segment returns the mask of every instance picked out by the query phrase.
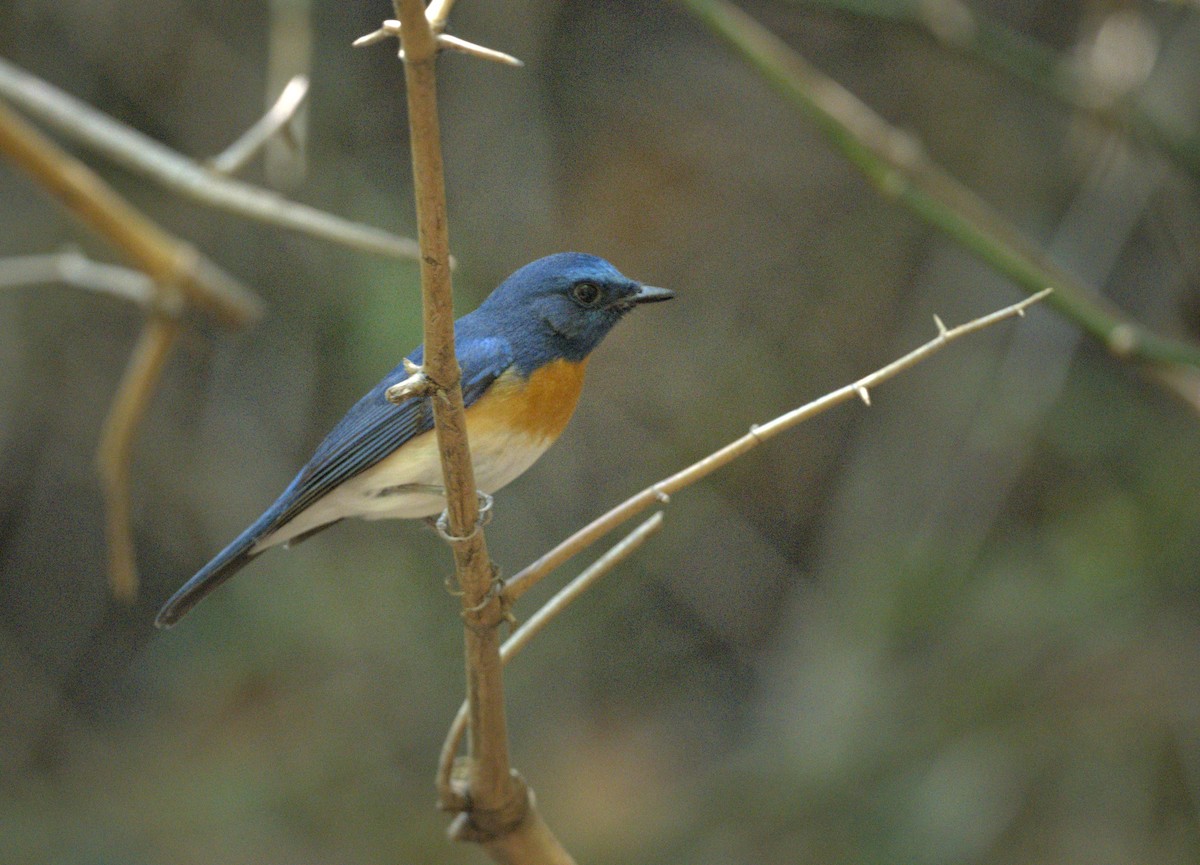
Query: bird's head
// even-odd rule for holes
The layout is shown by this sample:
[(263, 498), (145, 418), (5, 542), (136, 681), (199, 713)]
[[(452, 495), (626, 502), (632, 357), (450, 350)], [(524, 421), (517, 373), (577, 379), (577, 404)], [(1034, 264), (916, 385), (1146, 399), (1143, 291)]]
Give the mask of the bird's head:
[(636, 305), (667, 300), (675, 295), (670, 290), (642, 284), (625, 276), (604, 259), (583, 253), (566, 252), (545, 257), (520, 268), (495, 289), (477, 311), (490, 319), (506, 321), (508, 334), (519, 357), (535, 364), (545, 361), (548, 353), (578, 362), (595, 349), (616, 323)]

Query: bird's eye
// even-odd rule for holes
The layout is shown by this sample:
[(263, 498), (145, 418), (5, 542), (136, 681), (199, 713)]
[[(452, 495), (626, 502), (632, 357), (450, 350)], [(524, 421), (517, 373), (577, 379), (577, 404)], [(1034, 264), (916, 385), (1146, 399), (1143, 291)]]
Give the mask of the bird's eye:
[(576, 284), (572, 288), (572, 296), (576, 302), (586, 307), (591, 307), (598, 303), (602, 295), (601, 289), (595, 283), (589, 282), (581, 282)]

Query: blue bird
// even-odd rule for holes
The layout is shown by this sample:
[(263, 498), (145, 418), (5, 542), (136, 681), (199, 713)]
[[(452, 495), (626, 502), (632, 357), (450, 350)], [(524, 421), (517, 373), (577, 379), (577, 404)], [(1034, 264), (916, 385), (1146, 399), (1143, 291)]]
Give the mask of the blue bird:
[[(675, 293), (626, 278), (609, 262), (591, 255), (567, 252), (548, 256), (522, 267), (501, 283), (477, 309), (456, 321), (455, 335), (468, 435), (478, 489), (490, 495), (520, 475), (542, 455), (563, 431), (577, 404), (589, 355), (619, 320), (636, 305), (670, 299)], [(423, 518), (442, 512), (445, 506), (429, 397), (394, 405), (385, 398), (386, 390), (409, 376), (402, 362), (347, 412), (276, 501), (253, 524), (190, 579), (164, 605), (156, 617), (156, 626), (169, 627), (203, 598), (267, 548), (300, 541), (345, 518)], [(423, 346), (407, 356), (414, 365), (422, 362)]]

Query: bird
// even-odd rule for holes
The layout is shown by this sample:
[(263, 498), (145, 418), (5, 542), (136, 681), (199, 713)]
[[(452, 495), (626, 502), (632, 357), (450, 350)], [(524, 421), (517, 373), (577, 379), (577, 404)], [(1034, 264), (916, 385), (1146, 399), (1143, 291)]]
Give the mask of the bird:
[[(525, 472), (559, 437), (576, 408), (590, 355), (622, 317), (636, 306), (671, 299), (675, 292), (629, 279), (603, 258), (579, 252), (563, 252), (543, 257), (514, 271), (473, 311), (456, 320), (454, 329), (469, 444), (479, 493), (489, 496)], [(428, 518), (443, 511), (445, 502), (430, 396), (412, 398), (396, 406), (386, 398), (387, 389), (405, 379), (424, 357), (420, 345), (365, 395), (336, 424), (274, 504), (165, 601), (154, 622), (160, 629), (172, 626), (197, 603), (268, 548), (293, 545), (346, 518)]]

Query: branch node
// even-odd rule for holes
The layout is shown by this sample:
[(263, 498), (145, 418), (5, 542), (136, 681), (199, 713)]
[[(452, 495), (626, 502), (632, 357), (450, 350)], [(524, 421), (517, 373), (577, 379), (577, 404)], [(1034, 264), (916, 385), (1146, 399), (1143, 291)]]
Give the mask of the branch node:
[(531, 809), (531, 794), (527, 785), (515, 769), (510, 774), (509, 796), (505, 802), (496, 808), (482, 809), (472, 804), (469, 810), (460, 812), (447, 830), (448, 837), (452, 840), (485, 844), (493, 842), (511, 833), (525, 820)]
[[(493, 576), (487, 592), (478, 604), (462, 609), (460, 613), (464, 620), (466, 627), (479, 631), (488, 630), (495, 626), (495, 622), (481, 623), (472, 621), (472, 616), (486, 608), (493, 598), (499, 599), (501, 619), (513, 626), (517, 625), (517, 619), (511, 611), (512, 601), (506, 592), (506, 584), (500, 568), (493, 563), (492, 568)], [(444, 578), (443, 587), (451, 597), (462, 598), (466, 592), (457, 587), (454, 574)], [(444, 810), (459, 810), (454, 808), (444, 808)]]
[[(494, 62), (516, 67), (523, 67), (524, 63), (520, 59), (501, 51), (477, 44), (443, 32), (447, 22), (433, 13), (434, 6), (426, 10), (430, 27), (435, 39), (436, 51), (450, 50)], [(376, 44), (390, 38), (401, 38), (401, 21), (393, 19), (389, 19), (384, 21), (378, 29), (353, 41), (352, 47), (363, 47)], [(402, 48), (397, 55), (402, 59), (406, 57)]]
[(438, 386), (418, 367), (416, 371), (398, 383), (389, 387), (385, 392), (385, 397), (389, 402), (399, 405), (413, 398), (430, 396), (439, 390)]

